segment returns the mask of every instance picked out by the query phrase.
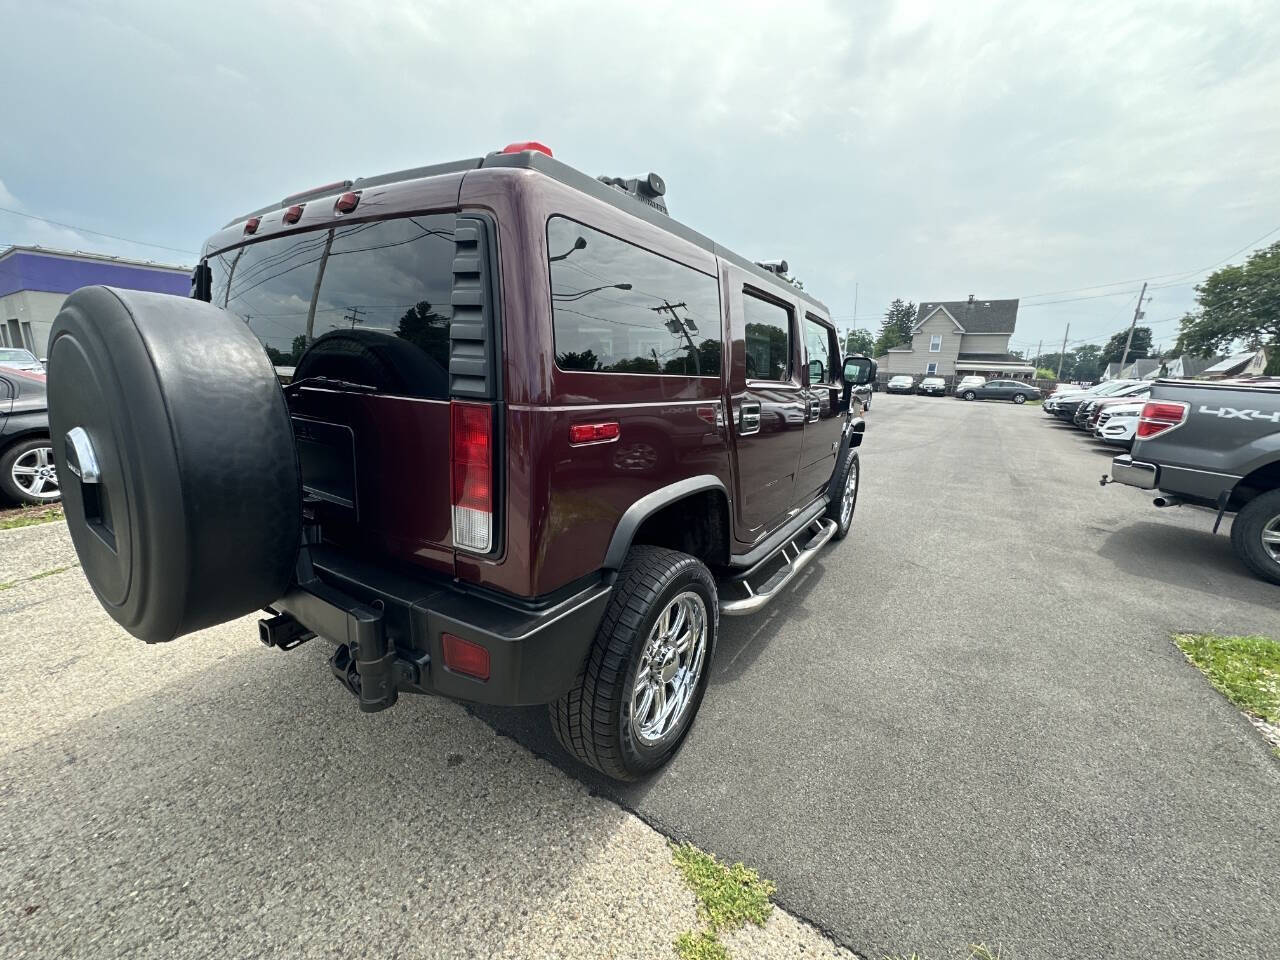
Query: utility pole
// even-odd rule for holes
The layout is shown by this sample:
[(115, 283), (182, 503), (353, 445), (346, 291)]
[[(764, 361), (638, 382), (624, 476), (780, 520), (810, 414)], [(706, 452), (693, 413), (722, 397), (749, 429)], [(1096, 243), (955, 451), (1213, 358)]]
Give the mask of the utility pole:
[(671, 319), (665, 325), (674, 334), (682, 334), (693, 357), (696, 375), (700, 375), (700, 360), (697, 349), (686, 327), (686, 322), (677, 314), (677, 308), (687, 308), (687, 304), (683, 302), (673, 304), (664, 299), (663, 305), (655, 307), (649, 309), (660, 314), (669, 312)]
[(855, 286), (855, 295), (853, 317), (854, 322), (856, 325), (857, 319), (858, 293), (859, 289), (859, 285), (856, 281)]
[(1136, 305), (1133, 318), (1129, 329), (1125, 347), (1120, 366), (1121, 372), (1126, 365), (1135, 327), (1137, 322), (1143, 315), (1142, 307), (1147, 287), (1147, 283), (1145, 280)]
[(352, 331), (356, 323), (363, 322), (361, 314), (368, 311), (353, 305), (342, 319), (350, 321)]
[(329, 257), (334, 238), (334, 230), (328, 230), (309, 303), (304, 336), (305, 336), (304, 345), (310, 345), (314, 339), (314, 330), (315, 314), (319, 298), (319, 292)]
[(1069, 323), (1068, 323), (1064, 332), (1064, 336), (1057, 369), (1056, 379), (1060, 380), (1061, 376), (1062, 368), (1065, 355), (1065, 350), (1069, 333)]
[(1039, 343), (1035, 357), (1033, 360), (1033, 365), (1037, 364), (1042, 354), (1043, 342), (1042, 338)]

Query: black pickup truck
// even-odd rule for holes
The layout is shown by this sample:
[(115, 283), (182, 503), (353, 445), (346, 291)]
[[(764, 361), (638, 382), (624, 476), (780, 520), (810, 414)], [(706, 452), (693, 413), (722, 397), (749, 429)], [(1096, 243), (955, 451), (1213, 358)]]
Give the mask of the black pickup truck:
[(1235, 513), (1230, 539), (1237, 556), (1257, 577), (1280, 584), (1280, 377), (1266, 377), (1232, 382), (1156, 380), (1138, 423), (1132, 453), (1114, 458), (1110, 478), (1103, 476), (1103, 484), (1112, 480), (1160, 493), (1153, 501), (1157, 508), (1185, 504), (1216, 510), (1215, 533), (1224, 513)]

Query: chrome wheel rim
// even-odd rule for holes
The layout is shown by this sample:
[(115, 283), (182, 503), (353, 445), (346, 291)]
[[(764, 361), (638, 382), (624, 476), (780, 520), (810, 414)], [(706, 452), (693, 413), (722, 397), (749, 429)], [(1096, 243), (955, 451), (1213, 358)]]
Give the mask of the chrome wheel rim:
[(1264, 549), (1273, 561), (1280, 563), (1280, 513), (1265, 524), (1261, 533), (1261, 538)]
[(636, 471), (652, 470), (657, 465), (659, 457), (656, 448), (646, 443), (636, 443), (618, 451), (614, 456), (614, 466), (621, 470)]
[(18, 489), (28, 496), (40, 500), (52, 500), (60, 498), (60, 491), (53, 459), (53, 447), (37, 447), (22, 454), (16, 459), (11, 469), (11, 476)]
[(1023, 395), (1019, 394), (1013, 397), (1014, 404), (1021, 404), (1025, 403), (1025, 398)]
[(705, 660), (708, 628), (707, 609), (702, 597), (693, 591), (685, 591), (671, 600), (654, 623), (638, 665), (631, 704), (631, 729), (637, 740), (644, 745), (656, 745), (680, 727), (690, 708), (699, 684)]
[(842, 496), (841, 511), (841, 527), (846, 527), (850, 524), (855, 504), (858, 480), (858, 461), (856, 457), (851, 463), (845, 489)]

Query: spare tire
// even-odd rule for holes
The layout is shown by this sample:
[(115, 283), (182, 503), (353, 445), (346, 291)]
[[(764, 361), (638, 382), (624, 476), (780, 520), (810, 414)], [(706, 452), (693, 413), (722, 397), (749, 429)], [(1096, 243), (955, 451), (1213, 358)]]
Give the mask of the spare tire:
[(161, 642), (247, 614), (281, 597), (291, 582), (301, 536), (301, 484), (288, 409), (271, 362), (247, 326), (229, 313), (207, 303), (166, 295), (98, 286), (80, 289), (65, 301), (50, 334), (48, 395), (50, 427), (68, 526), (85, 575), (103, 607), (123, 628), (146, 642)]

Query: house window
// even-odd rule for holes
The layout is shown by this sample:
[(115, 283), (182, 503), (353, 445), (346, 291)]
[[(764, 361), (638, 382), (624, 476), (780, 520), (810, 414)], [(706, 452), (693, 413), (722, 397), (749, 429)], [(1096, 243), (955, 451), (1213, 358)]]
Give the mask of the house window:
[(931, 376), (936, 375), (938, 366), (937, 362), (929, 362), (926, 367), (926, 375)]
[(941, 352), (942, 335), (936, 334), (931, 336), (930, 341), (929, 352)]

